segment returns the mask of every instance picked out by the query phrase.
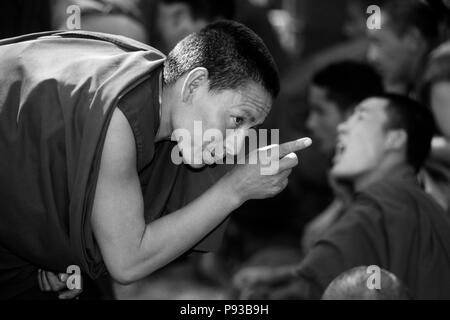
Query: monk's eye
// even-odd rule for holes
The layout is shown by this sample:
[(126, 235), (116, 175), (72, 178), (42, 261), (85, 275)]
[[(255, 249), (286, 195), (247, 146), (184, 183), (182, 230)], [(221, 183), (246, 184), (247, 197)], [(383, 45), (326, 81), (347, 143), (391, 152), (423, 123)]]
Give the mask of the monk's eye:
[(359, 120), (363, 120), (364, 116), (364, 111), (360, 109), (356, 109), (353, 114), (352, 117), (356, 120), (361, 121)]
[(233, 122), (233, 126), (236, 128), (237, 128), (244, 124), (245, 120), (244, 118), (240, 117), (232, 117)]

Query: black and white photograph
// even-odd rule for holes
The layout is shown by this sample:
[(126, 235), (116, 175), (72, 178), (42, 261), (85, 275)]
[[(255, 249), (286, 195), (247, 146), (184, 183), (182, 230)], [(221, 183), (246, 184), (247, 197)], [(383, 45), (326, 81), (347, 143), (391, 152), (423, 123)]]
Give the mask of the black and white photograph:
[(250, 319), (289, 319), (277, 314), (287, 300), (292, 310), (301, 309), (300, 300), (450, 300), (450, 0), (1, 0), (0, 13), (0, 301), (69, 302), (126, 300), (173, 301), (164, 307), (168, 313), (155, 319), (232, 319), (238, 315)]

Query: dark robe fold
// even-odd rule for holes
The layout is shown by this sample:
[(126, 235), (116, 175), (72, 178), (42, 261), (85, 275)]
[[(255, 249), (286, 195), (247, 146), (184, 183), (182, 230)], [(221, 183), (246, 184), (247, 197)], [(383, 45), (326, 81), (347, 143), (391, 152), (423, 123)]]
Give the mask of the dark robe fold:
[[(164, 55), (153, 48), (124, 37), (86, 32), (49, 32), (0, 41), (0, 298), (11, 298), (35, 286), (37, 268), (64, 273), (69, 265), (78, 265), (89, 277), (96, 278), (105, 271), (100, 252), (92, 233), (90, 218), (104, 140), (114, 108), (119, 107), (126, 115), (135, 136), (138, 153), (138, 169), (144, 196), (146, 221), (152, 221), (183, 206), (196, 197), (220, 177), (223, 171), (210, 169), (195, 173), (184, 166), (174, 166), (170, 158), (170, 152), (174, 145), (169, 142), (155, 144), (154, 140), (159, 124), (159, 92)], [(199, 244), (198, 250), (211, 250), (220, 238), (222, 228)]]

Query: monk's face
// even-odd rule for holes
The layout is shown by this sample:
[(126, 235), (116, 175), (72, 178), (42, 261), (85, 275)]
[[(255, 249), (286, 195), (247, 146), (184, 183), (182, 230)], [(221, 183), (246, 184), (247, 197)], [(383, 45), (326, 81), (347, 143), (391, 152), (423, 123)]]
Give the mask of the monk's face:
[(433, 113), (436, 120), (437, 125), (439, 129), (446, 139), (450, 140), (450, 81), (442, 81), (432, 85), (430, 93), (431, 98), (430, 101)]
[(314, 85), (309, 88), (308, 97), (308, 104), (310, 109), (310, 113), (307, 122), (307, 127), (313, 135), (314, 140), (319, 146), (321, 151), (326, 154), (332, 154), (335, 146), (337, 135), (337, 126), (344, 121), (348, 115), (339, 109), (338, 105), (328, 97), (328, 93), (326, 89)]
[[(239, 89), (222, 90), (218, 91), (209, 89), (209, 83), (205, 82), (198, 85), (189, 97), (178, 110), (178, 114), (174, 118), (174, 132), (181, 132), (184, 136), (180, 138), (174, 133), (175, 138), (182, 152), (184, 162), (198, 168), (207, 165), (211, 165), (227, 156), (237, 155), (242, 147), (250, 129), (263, 123), (271, 108), (272, 100), (269, 94), (261, 85), (251, 82)], [(189, 133), (190, 139), (184, 139), (185, 133)]]
[(412, 80), (414, 74), (415, 62), (422, 56), (423, 48), (426, 44), (422, 37), (416, 36), (409, 31), (404, 34), (398, 34), (390, 20), (389, 15), (382, 15), (382, 24), (381, 29), (368, 30), (369, 46), (367, 53), (367, 59), (371, 64), (380, 74), (387, 85), (391, 84), (404, 83)]
[(370, 174), (377, 169), (388, 151), (387, 144), (388, 131), (386, 128), (387, 121), (386, 106), (388, 102), (384, 99), (378, 98), (371, 98), (364, 101), (357, 106), (352, 116), (345, 122), (338, 127), (338, 138), (332, 173), (335, 178), (353, 181), (363, 176)]

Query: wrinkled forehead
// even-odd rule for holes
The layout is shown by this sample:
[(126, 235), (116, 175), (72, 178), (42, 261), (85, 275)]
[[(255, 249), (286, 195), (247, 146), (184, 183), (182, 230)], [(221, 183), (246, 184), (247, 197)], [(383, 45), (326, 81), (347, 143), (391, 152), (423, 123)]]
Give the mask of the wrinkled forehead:
[(239, 104), (243, 107), (251, 110), (261, 116), (266, 117), (272, 108), (273, 100), (270, 94), (262, 85), (252, 82), (250, 82), (238, 89), (239, 94), (240, 98)]

